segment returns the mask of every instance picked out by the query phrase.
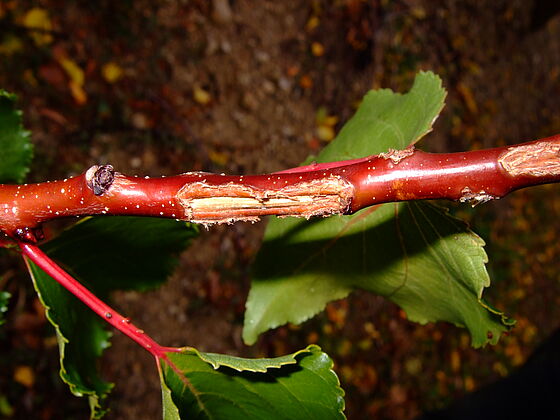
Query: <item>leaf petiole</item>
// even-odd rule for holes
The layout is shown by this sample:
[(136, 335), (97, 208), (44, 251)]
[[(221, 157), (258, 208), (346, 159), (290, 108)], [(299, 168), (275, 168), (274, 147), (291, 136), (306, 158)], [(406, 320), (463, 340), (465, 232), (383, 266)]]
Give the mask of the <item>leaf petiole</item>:
[(180, 349), (161, 346), (141, 329), (134, 325), (130, 320), (119, 313), (96, 296), (78, 281), (65, 271), (54, 261), (49, 257), (36, 245), (22, 242), (17, 242), (24, 256), (32, 261), (88, 307), (100, 317), (115, 328), (130, 338), (150, 353), (157, 359), (161, 357), (166, 358), (165, 353), (181, 351)]

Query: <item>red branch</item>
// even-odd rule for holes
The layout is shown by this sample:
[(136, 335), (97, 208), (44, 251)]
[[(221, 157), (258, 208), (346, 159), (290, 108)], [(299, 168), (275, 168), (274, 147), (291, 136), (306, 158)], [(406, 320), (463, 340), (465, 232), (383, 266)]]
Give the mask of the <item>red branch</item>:
[(66, 272), (52, 260), (41, 250), (35, 245), (28, 243), (18, 242), (23, 254), (32, 261), (76, 297), (107, 322), (137, 343), (152, 354), (157, 360), (160, 358), (167, 360), (166, 352), (176, 352), (182, 349), (161, 346), (157, 343), (142, 330), (132, 324), (129, 318), (124, 317), (112, 308), (98, 298), (84, 286)]
[(16, 239), (31, 242), (36, 239), (41, 223), (59, 217), (105, 214), (116, 215), (137, 215), (173, 218), (205, 224), (256, 221), (263, 215), (311, 217), (353, 213), (365, 207), (386, 202), (422, 199), (447, 199), (476, 204), (501, 197), (514, 190), (538, 184), (560, 181), (560, 134), (549, 138), (515, 146), (448, 154), (431, 154), (410, 148), (355, 160), (310, 165), (267, 175), (236, 176), (195, 172), (170, 177), (154, 178), (129, 177), (113, 171), (111, 166), (94, 166), (82, 175), (59, 181), (25, 185), (0, 185), (0, 229), (6, 234)]
[(169, 361), (165, 353), (182, 350), (160, 345), (124, 317), (100, 300), (47, 256), (34, 244), (41, 234), (40, 224), (53, 218), (102, 214), (168, 217), (206, 224), (235, 222), (239, 220), (254, 221), (264, 215), (311, 217), (353, 213), (365, 207), (386, 202), (422, 199), (448, 199), (475, 204), (502, 197), (514, 190), (534, 185), (560, 181), (560, 134), (549, 138), (515, 146), (451, 154), (430, 154), (410, 148), (355, 160), (310, 165), (267, 175), (233, 176), (196, 172), (165, 178), (137, 178), (116, 173), (110, 165), (94, 166), (82, 175), (60, 181), (20, 185), (0, 185), (0, 230), (17, 241), (24, 255), (36, 264), (106, 321), (154, 355), (159, 366), (159, 358)]

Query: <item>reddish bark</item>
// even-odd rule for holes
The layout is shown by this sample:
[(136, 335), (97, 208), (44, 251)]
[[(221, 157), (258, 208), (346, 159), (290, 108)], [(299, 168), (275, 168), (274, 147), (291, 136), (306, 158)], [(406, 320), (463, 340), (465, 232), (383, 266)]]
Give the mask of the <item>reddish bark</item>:
[(560, 181), (560, 134), (549, 138), (514, 146), (467, 152), (446, 154), (431, 154), (410, 148), (355, 160), (310, 165), (272, 174), (239, 176), (194, 172), (170, 177), (154, 178), (129, 177), (113, 171), (111, 166), (92, 167), (85, 174), (59, 181), (20, 185), (0, 185), (0, 229), (9, 236), (25, 241), (36, 240), (42, 223), (60, 217), (107, 214), (112, 215), (136, 215), (175, 218), (204, 224), (229, 223), (241, 220), (254, 221), (264, 215), (311, 217), (353, 213), (365, 207), (386, 202), (422, 199), (449, 199), (476, 204), (504, 196), (514, 190), (538, 184)]
[(26, 185), (0, 185), (0, 230), (17, 240), (22, 253), (109, 323), (155, 356), (158, 365), (161, 359), (170, 362), (165, 353), (182, 350), (160, 345), (94, 295), (55, 263), (34, 244), (40, 237), (40, 223), (60, 217), (101, 214), (169, 217), (207, 224), (241, 220), (256, 221), (260, 216), (270, 214), (306, 217), (339, 213), (351, 213), (372, 205), (386, 202), (421, 199), (452, 199), (475, 204), (503, 196), (516, 189), (538, 184), (560, 181), (560, 135), (516, 146), (450, 154), (429, 154), (411, 148), (356, 160), (306, 166), (268, 175), (244, 176), (231, 176), (203, 173), (188, 173), (171, 177), (154, 179), (130, 177), (114, 172), (111, 166), (92, 167), (82, 175), (60, 181)]

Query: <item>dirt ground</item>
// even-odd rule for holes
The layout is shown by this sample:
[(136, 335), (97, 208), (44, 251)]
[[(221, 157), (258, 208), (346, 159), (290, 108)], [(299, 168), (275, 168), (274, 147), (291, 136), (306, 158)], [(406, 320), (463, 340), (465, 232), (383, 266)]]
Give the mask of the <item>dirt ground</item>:
[[(449, 92), (446, 108), (421, 148), (433, 151), (456, 151), (514, 143), (560, 133), (560, 16), (555, 2), (521, 0), (463, 1), (397, 0), (264, 0), (120, 1), (6, 0), (0, 8), (0, 86), (18, 94), (36, 148), (31, 181), (65, 177), (98, 163), (110, 163), (120, 172), (156, 176), (195, 170), (244, 174), (275, 171), (292, 167), (319, 150), (352, 114), (360, 98), (371, 88), (388, 87), (403, 92), (420, 69), (438, 72)], [(347, 418), (410, 419), (427, 410), (433, 410), (512, 371), (558, 326), (560, 295), (558, 268), (560, 195), (557, 186), (547, 186), (516, 193), (510, 197), (472, 210), (460, 210), (487, 242), (494, 285), (487, 298), (518, 320), (518, 327), (495, 347), (478, 350), (469, 349), (467, 332), (445, 324), (421, 326), (410, 323), (396, 306), (364, 292), (328, 306), (326, 312), (300, 327), (283, 327), (266, 334), (255, 347), (244, 347), (240, 338), (245, 300), (250, 284), (250, 263), (258, 249), (265, 224), (239, 224), (206, 230), (183, 255), (178, 271), (161, 289), (143, 294), (128, 292), (113, 296), (117, 307), (165, 345), (193, 345), (201, 350), (242, 355), (281, 355), (317, 341), (332, 358), (347, 395)], [(15, 261), (3, 261), (3, 284), (14, 296), (0, 351), (0, 392), (13, 407), (13, 418), (87, 418), (87, 403), (73, 398), (57, 377), (57, 349), (26, 278)], [(153, 419), (161, 417), (159, 381), (150, 356), (118, 333), (103, 361), (104, 376), (117, 384), (111, 397), (109, 419)], [(47, 11), (52, 27), (42, 32), (29, 32), (21, 22), (32, 7)], [(23, 385), (13, 380), (14, 362), (35, 367), (34, 384)], [(7, 47), (7, 38), (19, 40), (21, 47)], [(325, 115), (338, 117), (338, 122), (325, 124)], [(81, 72), (67, 65), (70, 60)]]

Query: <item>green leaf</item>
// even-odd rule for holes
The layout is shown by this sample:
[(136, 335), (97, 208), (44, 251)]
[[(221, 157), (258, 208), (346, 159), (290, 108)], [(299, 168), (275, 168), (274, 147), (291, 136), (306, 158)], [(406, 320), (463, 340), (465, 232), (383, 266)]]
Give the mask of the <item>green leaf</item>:
[(166, 219), (125, 216), (117, 217), (101, 217), (89, 218), (77, 223), (56, 238), (45, 245), (44, 250), (50, 257), (58, 261), (71, 273), (92, 286), (99, 295), (104, 295), (113, 290), (134, 290), (145, 291), (158, 286), (165, 281), (168, 275), (172, 273), (178, 262), (177, 254), (186, 248), (191, 240), (198, 235), (198, 229), (196, 225)]
[[(482, 292), (490, 283), (485, 267), (487, 258), (483, 248), (484, 242), (463, 223), (451, 217), (444, 211), (426, 202), (387, 203), (363, 210), (351, 216), (339, 216), (308, 221), (297, 219), (272, 219), (268, 225), (263, 244), (254, 265), (253, 283), (248, 297), (243, 336), (246, 343), (253, 344), (260, 333), (288, 322), (301, 323), (323, 310), (328, 301), (344, 298), (355, 289), (368, 290), (386, 297), (401, 306), (411, 320), (423, 323), (441, 320), (467, 327), (471, 333), (473, 346), (477, 347), (497, 340), (513, 323), (501, 313), (492, 309), (481, 300)], [(361, 157), (382, 152), (390, 148), (403, 148), (415, 142), (430, 129), (441, 108), (445, 94), (437, 77), (430, 73), (419, 73), (409, 94), (401, 95), (385, 90), (368, 93), (356, 114), (345, 126), (338, 137), (317, 157), (319, 162)]]
[(421, 72), (416, 76), (413, 86), (407, 94), (396, 93), (389, 89), (373, 90), (367, 93), (354, 116), (347, 122), (333, 141), (321, 151), (320, 155), (315, 159), (318, 163), (352, 159), (386, 152), (389, 148), (402, 149), (416, 142), (431, 130), (433, 124), (444, 106), (446, 92), (439, 77), (431, 72)]
[(265, 241), (254, 266), (254, 279), (249, 298), (244, 337), (251, 344), (258, 333), (287, 322), (300, 323), (322, 310), (327, 302), (346, 297), (353, 289), (367, 290), (386, 297), (401, 306), (407, 313), (409, 319), (422, 323), (443, 320), (467, 327), (472, 335), (473, 345), (480, 346), (488, 341), (495, 342), (509, 321), (500, 313), (490, 312), (480, 300), (483, 288), (489, 285), (489, 279), (484, 266), (486, 255), (482, 247), (484, 242), (462, 223), (431, 204), (412, 202), (386, 205), (363, 211), (348, 217), (341, 216), (301, 225), (298, 220), (290, 220), (291, 224), (273, 222), (268, 229)]
[(238, 371), (265, 372), (270, 368), (279, 368), (286, 365), (298, 363), (297, 362), (296, 356), (304, 352), (308, 352), (308, 348), (292, 354), (274, 358), (268, 358), (250, 359), (237, 357), (223, 354), (209, 353), (203, 353), (193, 348), (188, 348), (188, 352), (195, 353), (199, 358), (212, 365), (214, 369), (218, 369), (220, 367), (228, 367)]
[[(161, 284), (172, 271), (178, 261), (176, 255), (185, 248), (198, 230), (191, 225), (170, 220), (134, 217), (89, 218), (75, 225), (42, 247), (45, 252), (64, 266), (99, 296), (108, 294), (112, 290), (135, 288), (135, 280), (141, 290)], [(56, 329), (60, 352), (61, 366), (60, 375), (76, 396), (89, 396), (92, 418), (101, 418), (105, 413), (103, 402), (113, 385), (102, 380), (97, 371), (97, 361), (103, 350), (109, 347), (110, 333), (105, 330), (104, 323), (88, 308), (33, 263), (27, 260), (29, 270), (40, 298), (47, 310), (47, 316)]]
[(177, 419), (276, 419), (343, 419), (344, 402), (343, 398), (344, 392), (340, 387), (338, 379), (332, 369), (333, 362), (318, 346), (313, 345), (291, 355), (275, 359), (253, 360), (223, 355), (201, 353), (194, 349), (187, 349), (181, 353), (167, 353), (168, 360), (161, 359), (161, 373), (164, 407), (164, 420)]
[(28, 131), (24, 130), (22, 124), (21, 111), (15, 109), (16, 96), (0, 89), (0, 183), (22, 182), (29, 169), (29, 165), (32, 157), (32, 146), (29, 140), (30, 134)]
[(163, 378), (160, 365), (159, 367), (158, 365), (160, 376), (162, 392), (163, 420), (179, 420), (181, 419), (179, 411), (173, 400), (172, 396), (172, 392), (166, 384)]
[(7, 398), (4, 394), (0, 394), (0, 415), (4, 418), (11, 418), (14, 414), (15, 410)]
[(37, 292), (41, 301), (46, 309), (47, 317), (56, 330), (60, 356), (60, 375), (63, 381), (68, 384), (72, 393), (77, 396), (87, 396), (89, 400), (92, 418), (101, 418), (107, 412), (103, 407), (105, 398), (114, 385), (102, 380), (97, 371), (97, 360), (105, 349), (110, 346), (109, 339), (111, 335), (105, 328), (101, 320), (88, 308), (32, 262), (27, 259), (27, 265)]
[(5, 321), (4, 315), (6, 311), (7, 313), (8, 307), (8, 302), (11, 295), (9, 292), (4, 291), (0, 291), (0, 325), (4, 325)]

